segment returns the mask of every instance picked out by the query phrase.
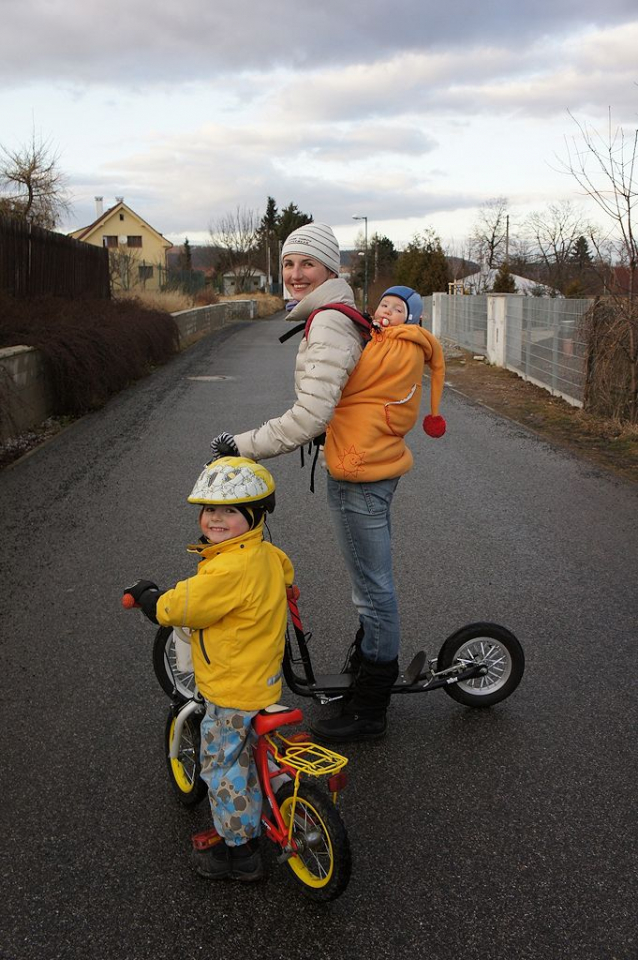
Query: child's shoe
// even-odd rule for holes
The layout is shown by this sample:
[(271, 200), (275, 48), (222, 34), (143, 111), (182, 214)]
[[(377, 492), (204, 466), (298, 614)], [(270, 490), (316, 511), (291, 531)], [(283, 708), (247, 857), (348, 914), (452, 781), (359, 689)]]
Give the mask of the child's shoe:
[(263, 877), (263, 866), (258, 837), (243, 844), (230, 848), (230, 875), (232, 879), (244, 881), (255, 881)]
[(198, 874), (208, 879), (225, 879), (231, 876), (231, 871), (230, 848), (222, 841), (213, 846), (200, 850), (194, 850), (192, 856), (192, 861)]

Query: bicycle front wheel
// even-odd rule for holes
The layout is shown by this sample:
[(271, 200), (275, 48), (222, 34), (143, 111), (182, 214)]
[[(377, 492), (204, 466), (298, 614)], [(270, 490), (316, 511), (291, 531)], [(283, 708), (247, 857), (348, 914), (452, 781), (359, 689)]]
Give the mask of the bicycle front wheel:
[(200, 730), (201, 716), (191, 715), (185, 719), (179, 746), (178, 756), (173, 759), (170, 755), (170, 750), (175, 724), (175, 716), (171, 709), (168, 714), (165, 730), (165, 757), (171, 786), (181, 804), (188, 807), (196, 805), (207, 795), (208, 789), (205, 781), (201, 779), (200, 746)]
[(315, 900), (325, 902), (333, 900), (340, 896), (347, 887), (351, 872), (351, 855), (347, 833), (338, 811), (327, 795), (311, 785), (301, 783), (294, 802), (294, 783), (292, 781), (282, 785), (275, 796), (286, 826), (293, 822), (292, 838), (296, 841), (298, 853), (287, 861), (293, 878), (301, 887), (304, 894)]
[(154, 671), (160, 685), (167, 696), (182, 701), (192, 698), (195, 687), (195, 678), (192, 670), (184, 671), (180, 670), (177, 660), (175, 645), (176, 641), (173, 627), (160, 627), (156, 634), (153, 646), (152, 658)]

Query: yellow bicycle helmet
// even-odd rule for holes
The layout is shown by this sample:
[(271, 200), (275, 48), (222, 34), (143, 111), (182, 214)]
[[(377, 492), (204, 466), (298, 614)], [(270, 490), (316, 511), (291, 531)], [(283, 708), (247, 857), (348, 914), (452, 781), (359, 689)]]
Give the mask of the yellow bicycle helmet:
[(264, 514), (273, 512), (275, 505), (275, 482), (269, 471), (260, 464), (244, 457), (223, 457), (206, 464), (188, 498), (188, 502), (204, 505), (227, 505), (237, 507), (247, 519), (252, 529), (257, 524)]

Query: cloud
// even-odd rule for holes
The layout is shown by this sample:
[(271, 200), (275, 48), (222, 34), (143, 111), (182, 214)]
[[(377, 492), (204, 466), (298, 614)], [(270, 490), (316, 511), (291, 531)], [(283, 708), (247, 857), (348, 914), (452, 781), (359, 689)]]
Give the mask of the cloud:
[(541, 32), (548, 36), (559, 36), (592, 25), (612, 26), (635, 18), (635, 0), (608, 0), (602, 8), (598, 0), (530, 0), (525, 4), (498, 3), (478, 4), (472, 0), (457, 0), (452, 16), (448, 5), (428, 0), (353, 0), (344, 6), (341, 0), (329, 0), (296, 8), (281, 0), (262, 5), (250, 0), (194, 0), (170, 5), (141, 0), (133, 4), (126, 0), (24, 0), (4, 5), (0, 41), (0, 73), (11, 86), (39, 79), (83, 85), (108, 82), (125, 87), (137, 84), (161, 84), (255, 71), (267, 74), (280, 67), (308, 73), (327, 65), (366, 63), (424, 51), (434, 52), (467, 46), (492, 46), (496, 37), (500, 46), (516, 53)]

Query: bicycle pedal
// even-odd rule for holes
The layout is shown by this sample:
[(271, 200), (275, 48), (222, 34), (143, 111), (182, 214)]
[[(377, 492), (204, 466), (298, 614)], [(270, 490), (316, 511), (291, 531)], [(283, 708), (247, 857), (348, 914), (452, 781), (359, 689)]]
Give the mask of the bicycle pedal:
[(192, 835), (191, 840), (193, 849), (198, 850), (206, 850), (220, 843), (222, 839), (214, 828)]
[(419, 651), (415, 656), (405, 671), (403, 676), (407, 684), (410, 685), (417, 681), (425, 666), (427, 659), (425, 651)]

